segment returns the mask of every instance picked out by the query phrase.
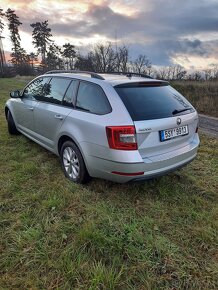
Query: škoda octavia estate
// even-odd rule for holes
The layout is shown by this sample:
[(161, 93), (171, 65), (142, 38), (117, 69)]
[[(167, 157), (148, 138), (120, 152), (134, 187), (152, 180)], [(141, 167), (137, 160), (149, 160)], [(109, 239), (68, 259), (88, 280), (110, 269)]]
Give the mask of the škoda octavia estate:
[(6, 102), (5, 113), (8, 123), (8, 129), (11, 134), (21, 133), (59, 156), (66, 177), (77, 183), (83, 183), (91, 176), (110, 180), (122, 183), (130, 181), (147, 179), (166, 174), (179, 168), (190, 162), (195, 158), (199, 144), (198, 129), (198, 116), (196, 111), (190, 103), (178, 92), (170, 86), (168, 82), (154, 79), (142, 74), (128, 73), (97, 74), (91, 72), (71, 71), (51, 71), (36, 78), (27, 85), (22, 92), (18, 90), (10, 93), (11, 98)]

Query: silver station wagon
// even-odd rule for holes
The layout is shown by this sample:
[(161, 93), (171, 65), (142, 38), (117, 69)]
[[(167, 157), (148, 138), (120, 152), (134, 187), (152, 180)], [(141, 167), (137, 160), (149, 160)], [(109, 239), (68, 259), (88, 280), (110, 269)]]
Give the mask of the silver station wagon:
[(51, 71), (36, 78), (27, 85), (23, 91), (14, 91), (10, 93), (11, 98), (6, 102), (5, 113), (7, 119), (9, 134), (16, 134), (21, 133), (59, 156), (66, 177), (77, 183), (84, 183), (91, 177), (101, 178), (122, 183), (130, 181), (148, 179), (169, 173), (187, 164), (195, 158), (199, 144), (198, 129), (198, 116), (196, 111), (190, 103), (178, 92), (170, 86), (168, 82), (154, 79), (142, 74), (128, 73), (97, 74), (92, 72), (70, 71)]

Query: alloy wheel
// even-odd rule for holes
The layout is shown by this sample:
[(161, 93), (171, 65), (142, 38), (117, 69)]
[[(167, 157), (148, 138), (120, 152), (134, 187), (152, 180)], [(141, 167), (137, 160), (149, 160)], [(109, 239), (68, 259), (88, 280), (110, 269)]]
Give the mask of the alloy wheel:
[(68, 176), (72, 179), (77, 179), (78, 175), (79, 177), (80, 170), (80, 166), (78, 156), (77, 156), (75, 151), (70, 147), (66, 147), (63, 152), (62, 159), (63, 157), (63, 164), (66, 172)]

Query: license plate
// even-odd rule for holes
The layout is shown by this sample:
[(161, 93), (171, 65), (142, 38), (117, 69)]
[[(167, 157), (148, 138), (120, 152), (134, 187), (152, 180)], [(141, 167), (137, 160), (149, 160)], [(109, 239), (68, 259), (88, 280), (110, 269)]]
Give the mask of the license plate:
[(186, 125), (187, 126), (183, 126), (170, 129), (162, 130), (160, 132), (160, 138), (161, 142), (172, 139), (173, 138), (180, 137), (178, 136), (183, 136), (188, 134), (188, 126)]

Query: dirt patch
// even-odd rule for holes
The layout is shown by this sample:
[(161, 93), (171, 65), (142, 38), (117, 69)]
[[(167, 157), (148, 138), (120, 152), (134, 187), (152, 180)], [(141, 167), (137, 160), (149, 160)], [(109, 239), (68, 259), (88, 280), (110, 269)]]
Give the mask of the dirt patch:
[(200, 131), (201, 131), (211, 136), (217, 137), (218, 139), (218, 118), (214, 117), (207, 116), (205, 115), (199, 114), (199, 125)]

